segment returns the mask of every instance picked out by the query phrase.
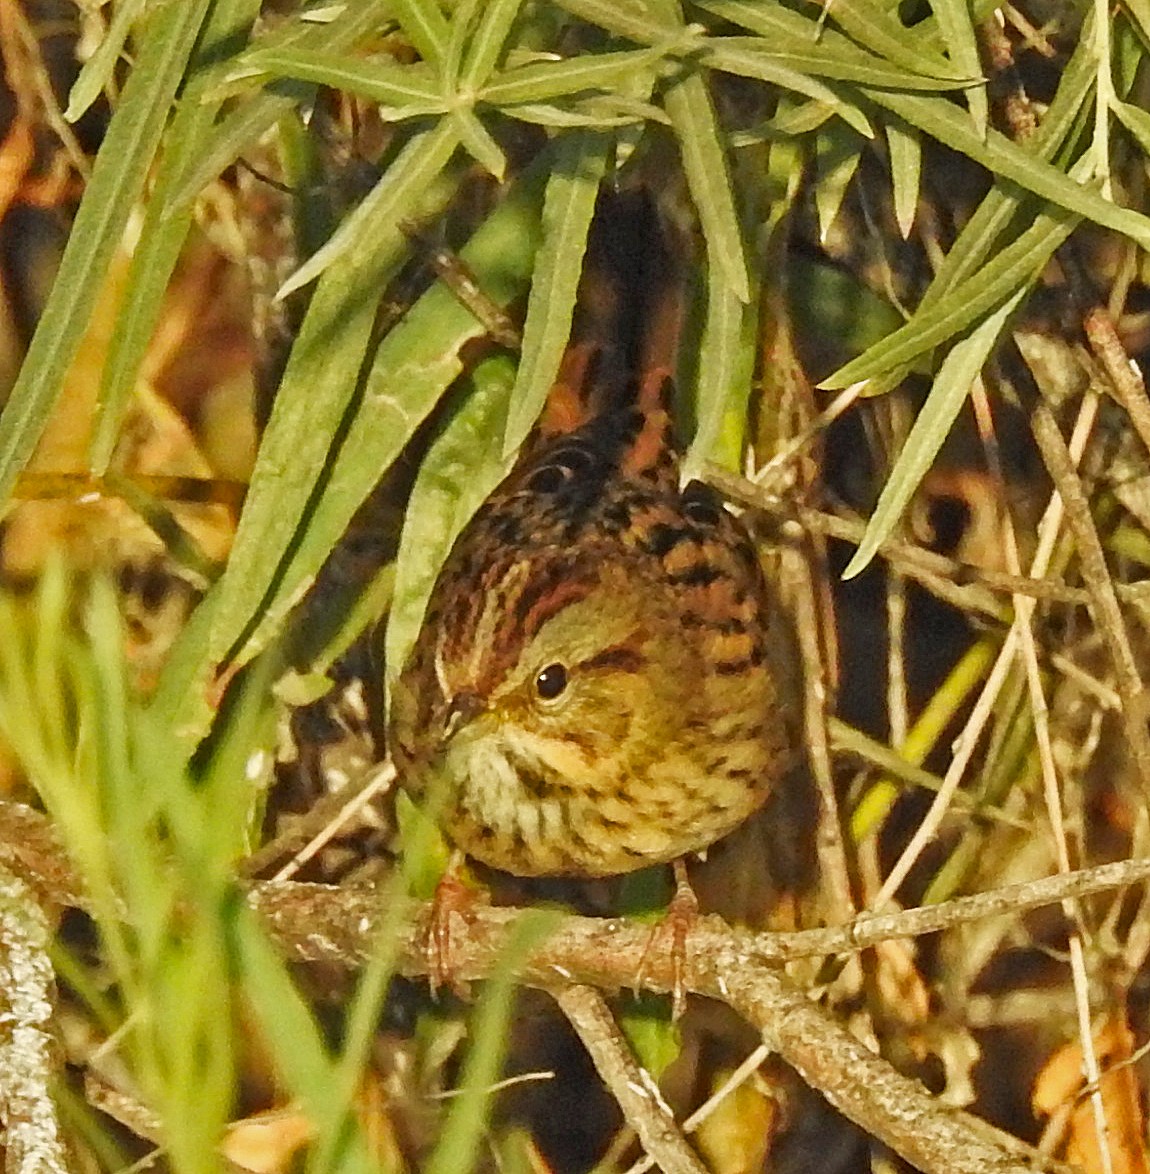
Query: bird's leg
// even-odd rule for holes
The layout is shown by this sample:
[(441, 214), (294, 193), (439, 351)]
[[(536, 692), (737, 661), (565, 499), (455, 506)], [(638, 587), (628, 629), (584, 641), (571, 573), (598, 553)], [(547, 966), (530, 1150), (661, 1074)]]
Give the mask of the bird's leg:
[(678, 1020), (684, 1011), (686, 1002), (685, 972), (687, 957), (687, 940), (689, 932), (699, 916), (698, 900), (689, 881), (685, 861), (681, 858), (674, 860), (675, 892), (663, 916), (650, 932), (636, 976), (636, 988), (640, 985), (651, 952), (670, 948), (672, 973), (672, 1020)]
[(455, 989), (452, 932), (452, 919), (459, 916), (466, 923), (472, 921), (475, 908), (482, 896), (464, 879), (465, 867), (463, 854), (456, 849), (452, 854), (446, 870), (436, 885), (425, 929), (424, 948), (430, 988), (433, 995), (443, 986), (450, 983)]

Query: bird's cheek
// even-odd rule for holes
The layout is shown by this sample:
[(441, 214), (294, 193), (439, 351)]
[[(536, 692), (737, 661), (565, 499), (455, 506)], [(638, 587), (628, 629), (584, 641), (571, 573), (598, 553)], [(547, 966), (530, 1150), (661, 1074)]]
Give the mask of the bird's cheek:
[(632, 715), (636, 704), (637, 680), (628, 675), (613, 679), (605, 679), (593, 683), (585, 682), (577, 695), (571, 698), (560, 719), (565, 730), (574, 732), (576, 739), (584, 743), (592, 742), (597, 753), (611, 753), (630, 732)]

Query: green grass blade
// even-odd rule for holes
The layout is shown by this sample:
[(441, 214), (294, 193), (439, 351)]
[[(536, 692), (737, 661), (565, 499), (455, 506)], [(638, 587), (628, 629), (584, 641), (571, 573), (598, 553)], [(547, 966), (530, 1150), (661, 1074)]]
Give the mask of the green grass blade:
[(1143, 153), (1150, 157), (1150, 114), (1141, 108), (1116, 99), (1111, 108), (1119, 120), (1135, 139)]
[[(228, 618), (228, 631), (241, 630), (259, 610), (259, 621), (236, 656), (241, 664), (267, 645), (295, 601), (302, 595), (356, 511), (446, 389), (463, 370), (462, 350), (468, 342), (484, 334), (485, 329), (442, 283), (435, 284), (381, 342), (363, 390), (318, 501), (301, 526), (283, 527), (269, 519), (277, 531), (276, 541), (252, 542), (245, 557), (246, 566), (236, 572), (236, 593), (245, 603)], [(538, 211), (552, 156), (545, 155), (515, 182), (504, 200), (459, 253), (490, 298), (504, 307), (525, 292), (538, 239)], [(241, 580), (255, 574), (274, 581), (274, 589), (264, 603), (261, 593), (250, 590)], [(272, 492), (263, 507), (272, 513), (284, 506)], [(280, 573), (273, 569), (291, 542), (291, 555)]]
[[(942, 36), (954, 65), (968, 77), (980, 77), (982, 69), (970, 11), (966, 0), (931, 0), (931, 6), (937, 19)], [(975, 130), (980, 137), (985, 136), (989, 123), (988, 99), (985, 84), (967, 88), (966, 99)]]
[(446, 58), (451, 34), (450, 27), (435, 0), (390, 0), (388, 8), (401, 27), (406, 37), (425, 61), (440, 71)]
[(514, 970), (543, 939), (555, 924), (556, 913), (546, 910), (531, 910), (518, 919), (506, 947), (485, 988), (470, 1025), (469, 1042), (459, 1096), (452, 1100), (439, 1141), (424, 1170), (426, 1174), (468, 1174), (479, 1158), (481, 1136), (487, 1119), (492, 1087), (500, 1077), (509, 1034), (508, 1027), (514, 1004)]
[(1001, 251), (976, 274), (914, 315), (908, 323), (867, 350), (863, 355), (840, 368), (819, 385), (824, 388), (836, 389), (883, 374), (892, 368), (911, 361), (970, 326), (973, 322), (1010, 298), (1021, 288), (1028, 289), (1055, 250), (1067, 239), (1078, 222), (1076, 218), (1060, 212), (1042, 215), (1013, 243)]
[(512, 460), (500, 457), (500, 446), (515, 374), (514, 366), (506, 356), (494, 356), (479, 365), (468, 382), (472, 385), (461, 407), (452, 415), (428, 449), (410, 495), (398, 552), (395, 591), (387, 626), (385, 660), (390, 681), (404, 665), (418, 633), (435, 578), (455, 539), (476, 509), (509, 470)]
[(460, 75), (460, 86), (466, 92), (474, 92), (488, 80), (502, 56), (507, 39), (518, 15), (523, 0), (487, 0), (479, 26), (468, 47), (465, 60)]
[(263, 1030), (261, 1035), (276, 1061), (276, 1069), (293, 1095), (299, 1098), (318, 1132), (316, 1149), (338, 1154), (326, 1169), (332, 1174), (378, 1174), (378, 1168), (358, 1127), (337, 1066), (329, 1054), (311, 1010), (287, 974), (283, 961), (270, 945), (256, 919), (247, 909), (240, 909), (232, 931), (239, 982)]
[(279, 561), (291, 542), (328, 460), (330, 447), (355, 389), (375, 317), (377, 291), (384, 286), (386, 273), (397, 265), (408, 247), (397, 222), (413, 215), (453, 155), (457, 140), (443, 125), (410, 141), (372, 194), (349, 219), (361, 227), (360, 248), (345, 248), (331, 263), (315, 293), (286, 370), (262, 442), (229, 562), (218, 587), (208, 659), (221, 661), (251, 621), (274, 580)]
[(258, 50), (245, 55), (239, 68), (229, 74), (230, 78), (260, 75), (288, 77), (353, 93), (385, 105), (395, 106), (411, 114), (442, 113), (446, 108), (438, 81), (423, 62), (404, 64), (384, 59), (364, 60), (329, 51), (297, 49), (291, 50)]
[(884, 540), (893, 530), (944, 441), (969, 393), (971, 385), (987, 360), (1009, 318), (1028, 292), (1025, 288), (1019, 290), (1002, 306), (952, 348), (941, 366), (928, 397), (885, 484), (858, 548), (843, 572), (843, 579), (853, 578), (867, 566)]
[[(256, 143), (280, 118), (297, 104), (297, 98), (280, 94), (262, 93), (236, 100), (237, 107), (218, 123), (198, 162), (186, 174), (171, 200), (173, 216), (197, 197), (202, 188), (236, 160), (246, 148)], [(254, 41), (254, 52), (277, 52), (295, 49), (337, 52), (347, 49), (375, 31), (391, 9), (391, 0), (357, 0), (356, 4), (347, 6), (337, 19), (327, 24), (290, 20), (267, 35)]]
[[(181, 215), (167, 215), (167, 205), (182, 176), (207, 144), (218, 107), (202, 97), (210, 82), (202, 75), (194, 77), (182, 96), (166, 139), (137, 246), (133, 255), (122, 304), (108, 348), (97, 403), (97, 414), (90, 447), (90, 463), (94, 473), (101, 476), (107, 471), (135, 388), (140, 367), (164, 303), (163, 296), (191, 223), (191, 205)], [(203, 40), (211, 48), (246, 31), (259, 14), (259, 0), (218, 0), (211, 12)]]
[(145, 0), (124, 0), (114, 7), (112, 18), (96, 49), (82, 67), (71, 89), (64, 117), (69, 123), (79, 120), (101, 94), (112, 79), (130, 29), (144, 9)]
[(76, 353), (160, 141), (175, 92), (182, 80), (210, 0), (188, 0), (164, 6), (147, 24), (136, 63), (125, 84), (121, 101), (108, 127), (62, 257), (53, 287), (0, 421), (0, 501), (6, 500), (18, 475), (35, 446), (55, 404), (67, 370)]
[(548, 182), (544, 204), (542, 245), (536, 258), (528, 302), (518, 376), (501, 448), (504, 457), (517, 451), (539, 415), (557, 373), (568, 342), (577, 289), (593, 212), (606, 165), (610, 139), (594, 132), (582, 132), (565, 137), (557, 144), (555, 168)]

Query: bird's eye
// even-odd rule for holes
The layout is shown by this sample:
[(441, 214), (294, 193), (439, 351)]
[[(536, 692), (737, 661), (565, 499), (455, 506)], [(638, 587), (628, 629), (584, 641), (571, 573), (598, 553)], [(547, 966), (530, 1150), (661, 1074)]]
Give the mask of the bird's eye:
[(682, 500), (683, 511), (690, 520), (702, 526), (715, 527), (720, 523), (720, 507), (714, 495), (704, 486), (693, 481), (684, 492)]
[(565, 665), (555, 663), (547, 666), (540, 671), (535, 680), (535, 688), (540, 700), (549, 701), (558, 698), (566, 689), (568, 682), (568, 673)]
[(584, 473), (594, 463), (594, 458), (582, 445), (571, 442), (563, 444), (549, 452), (542, 458), (543, 462), (528, 478), (526, 488), (533, 493), (546, 494), (556, 493), (568, 482)]

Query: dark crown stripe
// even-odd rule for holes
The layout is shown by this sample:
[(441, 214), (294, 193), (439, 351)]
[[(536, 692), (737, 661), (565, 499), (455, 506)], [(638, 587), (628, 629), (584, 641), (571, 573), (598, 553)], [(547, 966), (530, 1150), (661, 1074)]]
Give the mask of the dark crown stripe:
[(521, 588), (517, 593), (505, 596), (501, 605), (502, 615), (489, 656), (485, 659), (484, 686), (489, 688), (503, 679), (519, 660), (523, 650), (551, 618), (568, 606), (588, 596), (594, 588), (594, 582), (578, 574), (566, 559), (548, 564), (542, 559), (533, 572), (520, 578)]

